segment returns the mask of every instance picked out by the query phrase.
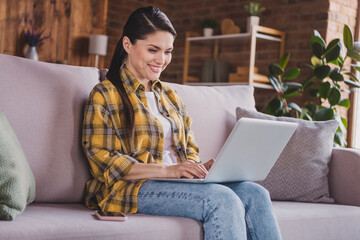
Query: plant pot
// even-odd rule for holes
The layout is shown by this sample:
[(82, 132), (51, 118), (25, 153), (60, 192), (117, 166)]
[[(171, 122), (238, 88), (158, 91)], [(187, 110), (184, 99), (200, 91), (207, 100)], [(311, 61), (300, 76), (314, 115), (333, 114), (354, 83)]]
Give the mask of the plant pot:
[(28, 48), (25, 56), (26, 58), (38, 61), (38, 55), (36, 49), (36, 47), (34, 46), (29, 46)]
[(204, 28), (203, 31), (205, 37), (209, 37), (213, 35), (213, 28)]
[(247, 18), (247, 32), (250, 32), (251, 31), (251, 27), (254, 25), (259, 25), (259, 20), (261, 19), (257, 16), (251, 16)]

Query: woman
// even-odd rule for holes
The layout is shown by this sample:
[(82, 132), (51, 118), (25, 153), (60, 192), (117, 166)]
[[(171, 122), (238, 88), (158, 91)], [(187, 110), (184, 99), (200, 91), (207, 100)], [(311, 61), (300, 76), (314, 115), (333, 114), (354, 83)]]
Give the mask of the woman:
[(83, 147), (90, 163), (93, 179), (87, 182), (86, 204), (89, 208), (99, 209), (106, 214), (115, 214), (121, 212), (186, 217), (202, 221), (206, 239), (280, 239), (280, 233), (273, 212), (268, 192), (259, 185), (249, 182), (242, 182), (222, 184), (203, 184), (177, 183), (145, 180), (151, 178), (204, 178), (211, 167), (213, 159), (202, 165), (198, 157), (199, 152), (190, 129), (191, 121), (185, 111), (185, 107), (176, 92), (158, 80), (161, 73), (171, 61), (171, 54), (176, 33), (169, 19), (157, 8), (147, 7), (138, 9), (131, 14), (123, 30), (123, 35), (117, 45), (106, 80), (96, 86), (91, 93), (85, 109), (83, 132)]

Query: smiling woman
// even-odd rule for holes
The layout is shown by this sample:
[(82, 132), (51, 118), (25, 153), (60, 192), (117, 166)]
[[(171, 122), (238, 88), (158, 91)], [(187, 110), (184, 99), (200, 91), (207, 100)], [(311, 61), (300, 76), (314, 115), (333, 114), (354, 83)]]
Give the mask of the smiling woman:
[(125, 36), (123, 39), (123, 44), (124, 48), (128, 55), (125, 64), (128, 69), (145, 87), (146, 91), (151, 91), (151, 81), (157, 80), (160, 76), (161, 73), (171, 61), (171, 52), (173, 48), (174, 37), (171, 33), (164, 31), (159, 31), (148, 35), (146, 39), (142, 40), (137, 40), (137, 43), (133, 45), (128, 37)]
[(124, 28), (123, 35), (117, 45), (106, 80), (96, 85), (92, 91), (85, 107), (82, 142), (85, 153), (89, 161), (93, 178), (86, 183), (86, 203), (89, 208), (101, 210), (103, 214), (112, 216), (121, 215), (121, 211), (128, 213), (138, 213), (167, 216), (187, 217), (202, 221), (206, 239), (281, 239), (279, 229), (272, 208), (269, 194), (262, 186), (249, 182), (236, 182), (229, 184), (203, 184), (179, 183), (149, 180), (155, 178), (205, 178), (214, 161), (210, 160), (202, 165), (198, 155), (199, 151), (191, 129), (191, 119), (186, 113), (185, 107), (181, 99), (173, 89), (159, 80), (161, 73), (171, 61), (171, 54), (176, 33), (169, 19), (157, 8), (148, 7), (138, 9), (131, 14)]

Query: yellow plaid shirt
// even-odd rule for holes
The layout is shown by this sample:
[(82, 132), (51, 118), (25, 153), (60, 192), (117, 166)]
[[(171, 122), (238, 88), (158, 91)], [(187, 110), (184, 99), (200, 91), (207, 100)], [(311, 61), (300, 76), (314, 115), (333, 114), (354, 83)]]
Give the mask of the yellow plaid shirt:
[[(134, 129), (134, 138), (129, 138), (125, 133), (123, 105), (121, 98), (114, 85), (108, 79), (94, 86), (84, 110), (84, 120), (82, 134), (82, 142), (83, 148), (90, 164), (90, 170), (93, 178), (86, 183), (86, 196), (85, 201), (87, 206), (92, 209), (100, 208), (102, 211), (115, 213), (121, 211), (127, 213), (137, 213), (137, 194), (144, 180), (125, 181), (121, 178), (129, 172), (135, 162), (161, 164), (164, 144), (164, 136), (161, 123), (153, 116), (149, 110), (145, 93), (145, 88), (125, 67), (120, 70), (121, 78), (135, 112)], [(160, 113), (170, 121), (172, 129), (172, 143), (178, 158), (178, 162), (184, 162), (190, 160), (200, 163), (198, 156), (199, 152), (190, 129), (191, 119), (186, 115), (185, 108), (181, 100), (174, 90), (157, 80), (153, 82), (151, 87), (156, 97)]]

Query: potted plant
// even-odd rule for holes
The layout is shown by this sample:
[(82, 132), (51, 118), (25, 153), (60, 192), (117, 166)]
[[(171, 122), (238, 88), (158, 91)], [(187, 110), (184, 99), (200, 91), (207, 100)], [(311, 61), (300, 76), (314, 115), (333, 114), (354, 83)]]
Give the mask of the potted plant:
[(213, 30), (219, 26), (219, 22), (217, 20), (213, 19), (210, 19), (206, 18), (201, 20), (201, 24), (203, 28), (204, 36), (207, 37), (212, 36), (213, 34)]
[(247, 19), (247, 32), (250, 32), (251, 30), (251, 26), (255, 25), (259, 25), (259, 16), (264, 10), (265, 12), (265, 7), (262, 7), (260, 3), (254, 2), (249, 2), (249, 4), (245, 5), (245, 10), (248, 12), (249, 16)]
[(25, 55), (26, 58), (32, 59), (37, 61), (38, 59), (38, 55), (36, 50), (36, 46), (42, 44), (43, 40), (44, 40), (50, 37), (51, 36), (41, 37), (44, 31), (45, 30), (43, 30), (39, 32), (35, 32), (33, 28), (32, 27), (31, 33), (28, 29), (25, 35), (25, 43), (29, 45), (29, 46)]
[[(350, 105), (349, 99), (343, 97), (342, 92), (349, 92), (343, 85), (348, 85), (351, 91), (356, 88), (360, 88), (360, 83), (356, 75), (352, 73), (351, 68), (355, 71), (360, 71), (360, 66), (356, 65), (345, 66), (345, 61), (349, 58), (360, 62), (360, 54), (357, 47), (354, 43), (352, 34), (348, 26), (344, 24), (343, 33), (343, 43), (338, 39), (334, 39), (327, 44), (318, 31), (315, 30), (310, 42), (312, 51), (311, 64), (306, 65), (312, 70), (309, 76), (302, 84), (291, 81), (299, 75), (299, 70), (295, 68), (284, 70), (289, 59), (289, 54), (284, 55), (278, 63), (269, 65), (269, 79), (271, 84), (277, 93), (277, 95), (267, 106), (266, 113), (277, 116), (286, 116), (315, 121), (322, 121), (334, 119), (338, 121), (339, 125), (334, 137), (334, 146), (346, 146), (345, 136), (347, 127), (347, 121), (338, 112), (338, 107), (344, 107), (348, 109)], [(305, 102), (304, 106), (300, 107), (294, 103), (288, 103), (289, 98), (296, 96), (302, 96), (304, 92), (307, 92), (312, 100)]]

